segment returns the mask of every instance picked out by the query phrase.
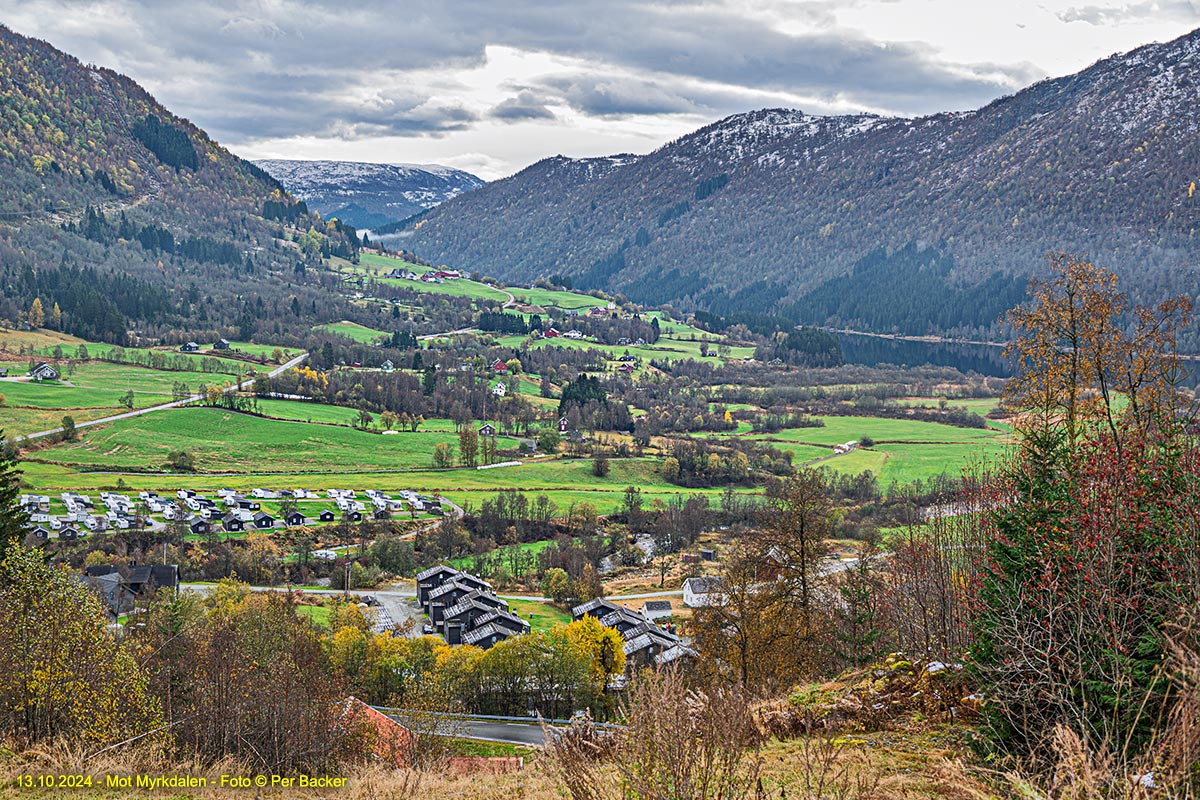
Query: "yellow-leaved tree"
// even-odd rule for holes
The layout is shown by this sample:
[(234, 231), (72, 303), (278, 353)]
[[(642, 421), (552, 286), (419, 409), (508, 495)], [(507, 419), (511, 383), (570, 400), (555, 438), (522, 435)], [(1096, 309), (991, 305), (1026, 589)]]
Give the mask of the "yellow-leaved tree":
[(95, 749), (161, 729), (160, 707), (148, 690), (148, 680), (129, 647), (109, 633), (108, 620), (98, 595), (66, 570), (45, 563), (39, 552), (13, 547), (0, 567), (0, 735), (33, 743), (62, 737)]
[(601, 694), (605, 693), (612, 677), (621, 674), (625, 667), (624, 641), (621, 635), (616, 629), (603, 626), (596, 617), (588, 615), (565, 626), (564, 631), (567, 638), (574, 646), (587, 653), (590, 659), (591, 673), (595, 691)]

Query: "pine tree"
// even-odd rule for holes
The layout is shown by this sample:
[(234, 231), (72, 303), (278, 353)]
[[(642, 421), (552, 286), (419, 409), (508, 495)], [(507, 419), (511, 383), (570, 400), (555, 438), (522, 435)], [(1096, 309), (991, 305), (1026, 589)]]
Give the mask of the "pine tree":
[(28, 518), (19, 503), (20, 490), (19, 481), (21, 473), (17, 466), (16, 449), (5, 444), (4, 430), (0, 430), (0, 561), (6, 556), (11, 546), (20, 544), (25, 534), (25, 528)]

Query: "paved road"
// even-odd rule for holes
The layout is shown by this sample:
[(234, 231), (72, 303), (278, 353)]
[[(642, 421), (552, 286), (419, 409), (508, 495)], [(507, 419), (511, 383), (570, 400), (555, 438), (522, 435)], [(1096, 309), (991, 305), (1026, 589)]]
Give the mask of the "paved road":
[[(76, 429), (104, 424), (120, 420), (141, 416), (152, 412), (179, 407), (202, 400), (203, 396), (199, 394), (194, 394), (188, 398), (93, 420), (76, 423)], [(310, 355), (306, 352), (299, 355), (268, 373), (268, 377), (275, 377), (288, 369), (292, 368), (303, 362)], [(29, 434), (18, 437), (13, 437), (12, 441), (34, 439), (62, 433), (63, 427)], [(236, 385), (224, 389), (226, 393), (238, 390)]]
[[(436, 735), (539, 747), (544, 746), (544, 736), (541, 727), (536, 721), (524, 722), (515, 722), (493, 719), (465, 717), (448, 717), (442, 720), (439, 716), (436, 730), (430, 731)], [(382, 709), (387, 716), (407, 726), (422, 729), (431, 725), (428, 718), (415, 723), (403, 712), (392, 712)]]
[(544, 745), (543, 731), (539, 725), (476, 720), (467, 720), (459, 723), (459, 736), (466, 738), (533, 746), (540, 746)]

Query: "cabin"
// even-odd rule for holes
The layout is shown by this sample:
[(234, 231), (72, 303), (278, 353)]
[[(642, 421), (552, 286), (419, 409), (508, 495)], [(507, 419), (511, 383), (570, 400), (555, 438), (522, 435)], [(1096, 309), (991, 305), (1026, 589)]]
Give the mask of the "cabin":
[(277, 519), (265, 512), (260, 511), (253, 516), (253, 523), (256, 528), (260, 530), (274, 528)]
[(418, 603), (424, 606), (430, 592), (452, 578), (460, 574), (458, 570), (446, 565), (438, 565), (423, 571), (416, 576)]
[(336, 520), (336, 516), (332, 510), (325, 509), (320, 512), (319, 517), (319, 522), (332, 522)]
[(227, 532), (234, 533), (244, 531), (245, 527), (243, 520), (235, 514), (229, 514), (222, 519), (222, 527)]
[(558, 421), (558, 429), (559, 433), (566, 433), (569, 429), (569, 424), (568, 420), (566, 416), (561, 416)]
[(180, 346), (179, 351), (182, 352), (189, 353), (198, 352), (200, 348), (199, 344), (193, 341), (190, 341)]
[(199, 516), (193, 516), (186, 520), (191, 534), (198, 535), (205, 535), (211, 532), (211, 525), (209, 521)]
[(602, 598), (595, 598), (572, 608), (572, 614), (573, 620), (577, 621), (588, 615), (594, 616), (599, 619), (604, 617), (623, 608), (623, 607)]
[(45, 380), (56, 380), (60, 377), (58, 371), (52, 366), (45, 362), (40, 362), (27, 374), (34, 380), (39, 382)]
[(380, 366), (380, 370), (384, 372), (389, 373), (393, 372), (395, 368), (394, 364), (390, 359), (384, 361)]
[(490, 368), (494, 373), (503, 374), (508, 372), (508, 366), (502, 359), (497, 358), (490, 364)]
[(652, 621), (663, 618), (670, 617), (673, 612), (672, 605), (670, 600), (649, 600), (642, 604), (641, 614), (646, 618)]
[(212, 346), (212, 350), (222, 350), (226, 351), (231, 349), (231, 345), (226, 339), (222, 338), (215, 342)]
[(298, 511), (292, 510), (283, 515), (285, 526), (291, 527), (302, 526), (306, 524), (306, 517)]
[(479, 427), (478, 436), (495, 437), (497, 432), (495, 425), (490, 423), (486, 423)]
[(551, 327), (542, 333), (542, 337), (547, 339), (552, 338), (556, 338), (560, 336), (560, 332), (553, 327)]

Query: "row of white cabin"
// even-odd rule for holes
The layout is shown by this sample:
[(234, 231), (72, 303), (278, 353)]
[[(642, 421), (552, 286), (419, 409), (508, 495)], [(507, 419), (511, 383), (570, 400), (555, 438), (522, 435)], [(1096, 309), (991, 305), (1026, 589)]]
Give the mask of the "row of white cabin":
[[(19, 505), (28, 513), (31, 524), (57, 530), (69, 525), (79, 525), (95, 533), (111, 528), (129, 529), (137, 523), (137, 507), (143, 505), (148, 513), (160, 515), (165, 519), (208, 520), (237, 519), (247, 525), (254, 523), (256, 527), (275, 527), (275, 518), (269, 518), (270, 525), (264, 523), (259, 500), (289, 497), (299, 500), (320, 500), (320, 495), (305, 489), (275, 491), (256, 488), (243, 495), (230, 489), (217, 490), (218, 501), (213, 501), (192, 490), (178, 490), (173, 498), (148, 491), (139, 492), (137, 499), (114, 492), (100, 492), (99, 499), (108, 511), (98, 514), (95, 502), (88, 496), (75, 492), (64, 492), (59, 495), (67, 512), (60, 517), (50, 515), (50, 496), (28, 494), (19, 496)], [(366, 503), (357, 499), (356, 491), (347, 489), (329, 489), (326, 493), (343, 516), (355, 521), (361, 520), (368, 507), (378, 516), (406, 510), (441, 512), (440, 498), (422, 495), (410, 490), (400, 490), (398, 499), (378, 490), (365, 490)], [(295, 513), (283, 523), (289, 526), (308, 522), (303, 516)], [(320, 514), (320, 521), (327, 522), (338, 518), (331, 511)]]

